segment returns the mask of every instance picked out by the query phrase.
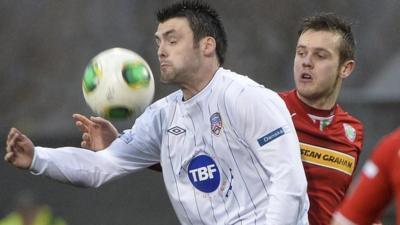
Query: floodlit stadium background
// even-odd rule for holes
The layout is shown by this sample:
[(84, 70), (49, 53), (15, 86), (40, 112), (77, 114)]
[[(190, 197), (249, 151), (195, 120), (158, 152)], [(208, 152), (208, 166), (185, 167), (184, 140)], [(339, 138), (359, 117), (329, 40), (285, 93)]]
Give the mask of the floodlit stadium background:
[[(0, 103), (1, 109), (0, 138), (5, 146), (6, 135), (11, 126), (15, 126), (30, 136), (37, 145), (56, 147), (66, 145), (79, 146), (80, 134), (74, 126), (71, 117), (72, 113), (78, 112), (89, 115), (89, 109), (85, 104), (81, 90), (81, 79), (85, 66), (94, 55), (103, 50), (113, 47), (122, 47), (134, 50), (143, 56), (151, 66), (156, 80), (156, 100), (177, 88), (164, 86), (158, 82), (159, 74), (154, 35), (157, 25), (154, 14), (157, 8), (166, 5), (168, 1), (157, 0), (149, 1), (130, 0), (112, 1), (52, 1), (48, 0), (26, 1), (0, 0)], [(358, 170), (379, 138), (400, 125), (400, 13), (400, 2), (393, 0), (369, 1), (349, 1), (339, 0), (260, 1), (256, 0), (240, 1), (223, 0), (210, 2), (220, 13), (227, 32), (229, 45), (225, 67), (246, 75), (274, 90), (279, 91), (293, 88), (292, 75), (293, 56), (297, 38), (297, 26), (301, 17), (323, 11), (339, 13), (354, 21), (354, 29), (358, 45), (356, 70), (349, 79), (345, 81), (340, 101), (344, 108), (365, 123), (365, 143)], [(62, 184), (15, 169), (1, 161), (0, 166), (0, 218), (10, 212), (19, 193), (30, 190), (41, 203), (45, 203), (72, 225), (91, 224), (111, 224), (115, 225), (138, 224), (178, 224), (168, 199), (160, 173), (149, 171), (140, 172), (95, 189), (82, 189)], [(394, 224), (392, 207), (384, 218), (387, 224)], [(121, 129), (131, 127), (133, 120), (115, 123)]]

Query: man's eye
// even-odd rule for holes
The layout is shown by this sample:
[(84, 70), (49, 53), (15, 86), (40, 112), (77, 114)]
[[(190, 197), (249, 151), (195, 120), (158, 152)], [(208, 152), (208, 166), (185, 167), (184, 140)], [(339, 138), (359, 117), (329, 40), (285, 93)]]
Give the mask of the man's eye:
[(297, 51), (297, 55), (301, 56), (305, 56), (305, 52), (301, 51)]
[(155, 42), (156, 47), (159, 47), (160, 45), (160, 40), (156, 39)]

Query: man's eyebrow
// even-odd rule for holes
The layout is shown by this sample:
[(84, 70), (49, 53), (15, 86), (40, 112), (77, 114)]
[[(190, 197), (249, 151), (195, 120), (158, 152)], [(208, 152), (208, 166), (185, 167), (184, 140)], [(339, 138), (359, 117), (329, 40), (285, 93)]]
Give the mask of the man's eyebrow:
[(174, 29), (170, 29), (172, 30), (167, 30), (167, 31), (161, 34), (159, 34), (155, 33), (155, 37), (158, 41), (160, 38), (160, 36), (165, 36), (163, 37), (168, 36), (171, 34), (176, 32), (176, 30)]
[(324, 48), (318, 47), (314, 49), (315, 51), (322, 52), (330, 53), (330, 51)]
[(302, 48), (300, 49), (306, 48), (304, 45), (298, 45), (297, 44), (296, 49)]
[[(317, 51), (321, 51), (330, 53), (330, 51), (325, 48), (319, 47), (315, 47), (317, 48), (311, 48), (312, 50)], [(296, 49), (306, 49), (307, 47), (303, 45), (300, 45), (296, 46)]]

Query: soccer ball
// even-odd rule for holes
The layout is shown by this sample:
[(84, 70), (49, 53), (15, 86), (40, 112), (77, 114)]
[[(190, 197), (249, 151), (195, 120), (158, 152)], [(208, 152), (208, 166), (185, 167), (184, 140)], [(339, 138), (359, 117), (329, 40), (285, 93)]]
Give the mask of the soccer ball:
[(154, 80), (151, 69), (144, 59), (135, 52), (121, 48), (113, 48), (104, 51), (95, 56), (86, 67), (82, 81), (82, 88), (84, 97), (86, 102), (95, 113), (103, 117), (110, 119), (125, 119), (132, 116), (139, 116), (151, 102), (154, 95)]

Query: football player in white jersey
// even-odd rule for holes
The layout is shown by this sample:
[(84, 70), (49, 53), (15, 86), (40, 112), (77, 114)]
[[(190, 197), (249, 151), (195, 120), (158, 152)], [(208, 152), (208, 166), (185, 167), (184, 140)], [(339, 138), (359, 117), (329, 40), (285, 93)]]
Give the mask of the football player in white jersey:
[[(291, 118), (283, 100), (274, 92), (243, 76), (222, 68), (226, 46), (226, 36), (218, 14), (205, 3), (197, 1), (184, 1), (169, 6), (160, 10), (157, 14), (159, 24), (155, 36), (158, 49), (162, 82), (178, 85), (181, 89), (150, 105), (146, 110), (135, 122), (132, 128), (125, 131), (109, 145), (103, 138), (107, 148), (102, 151), (88, 151), (82, 148), (64, 147), (55, 149), (35, 146), (26, 135), (15, 128), (10, 130), (7, 140), (5, 160), (18, 168), (29, 169), (34, 174), (47, 176), (59, 181), (79, 186), (96, 187), (132, 172), (160, 163), (168, 194), (178, 218), (182, 224), (262, 224), (279, 225), (308, 224), (307, 213), (309, 204), (306, 189), (307, 184), (300, 157), (299, 143)], [(112, 129), (107, 132), (115, 135), (117, 131)], [(105, 127), (113, 126), (103, 121)]]

